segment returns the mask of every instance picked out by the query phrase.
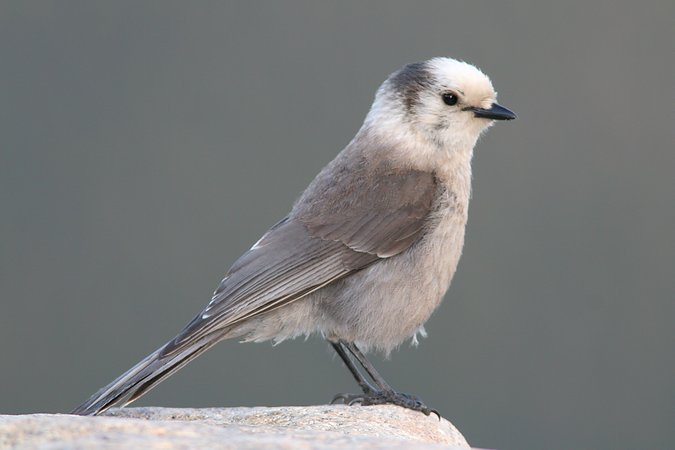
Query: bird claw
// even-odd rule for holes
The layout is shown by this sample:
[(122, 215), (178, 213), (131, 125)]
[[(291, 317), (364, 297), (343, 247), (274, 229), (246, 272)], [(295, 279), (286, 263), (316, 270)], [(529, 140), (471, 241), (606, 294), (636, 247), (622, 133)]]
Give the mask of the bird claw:
[(362, 403), (364, 395), (358, 394), (338, 393), (334, 396), (330, 403), (334, 404), (340, 401), (344, 404), (350, 406)]
[(392, 391), (376, 391), (372, 390), (361, 394), (353, 394), (339, 393), (333, 397), (330, 404), (334, 404), (340, 401), (344, 404), (350, 406), (357, 404), (364, 406), (391, 404), (405, 408), (421, 412), (428, 416), (432, 413), (436, 414), (440, 421), (441, 417), (439, 412), (426, 406), (420, 399), (415, 396), (408, 394)]
[(339, 393), (334, 396), (330, 402), (330, 404), (335, 404), (339, 402), (343, 403), (344, 404), (348, 404), (348, 398), (352, 396), (352, 394), (344, 393)]

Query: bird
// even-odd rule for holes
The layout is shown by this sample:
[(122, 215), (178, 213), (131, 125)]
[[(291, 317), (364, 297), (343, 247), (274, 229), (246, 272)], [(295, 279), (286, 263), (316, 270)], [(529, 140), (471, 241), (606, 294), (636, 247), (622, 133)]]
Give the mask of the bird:
[(378, 88), (371, 107), (355, 137), (316, 176), (283, 219), (274, 225), (229, 268), (207, 305), (177, 335), (73, 410), (73, 415), (99, 415), (113, 406), (126, 406), (222, 340), (234, 338), (255, 342), (283, 340), (318, 334), (330, 344), (355, 379), (362, 392), (355, 394), (337, 394), (332, 401), (352, 405), (394, 404), (429, 415), (434, 411), (416, 396), (394, 390), (364, 355), (375, 350), (387, 354), (407, 340), (426, 335), (424, 324), (447, 292), (462, 253), (471, 191), (471, 162), (476, 141), (496, 121), (516, 119), (516, 114), (496, 102), (496, 93), (488, 76), (472, 64), (448, 57), (439, 57), (411, 63), (393, 72)]

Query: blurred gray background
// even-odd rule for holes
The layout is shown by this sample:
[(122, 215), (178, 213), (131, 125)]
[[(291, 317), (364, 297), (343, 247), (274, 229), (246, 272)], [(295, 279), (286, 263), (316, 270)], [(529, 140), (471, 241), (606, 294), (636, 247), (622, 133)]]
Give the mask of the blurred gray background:
[[(408, 62), (445, 54), (475, 63), (492, 77), (501, 103), (519, 113), (519, 121), (497, 124), (478, 144), (474, 162), (474, 190), (464, 256), (446, 300), (427, 325), (429, 335), (416, 350), (406, 344), (388, 360), (377, 357), (375, 363), (394, 386), (419, 395), (457, 425), (474, 446), (504, 449), (563, 449), (672, 448), (675, 444), (675, 281), (675, 153), (673, 148), (674, 2), (464, 2), (192, 2), (0, 2), (0, 324), (0, 413), (66, 412), (169, 338), (205, 305), (227, 267), (285, 212), (311, 179), (354, 135), (368, 110), (376, 88), (389, 73)], [(357, 390), (346, 369), (319, 338), (279, 345), (223, 343), (165, 382), (136, 404), (167, 406), (305, 405), (326, 403), (336, 392)]]

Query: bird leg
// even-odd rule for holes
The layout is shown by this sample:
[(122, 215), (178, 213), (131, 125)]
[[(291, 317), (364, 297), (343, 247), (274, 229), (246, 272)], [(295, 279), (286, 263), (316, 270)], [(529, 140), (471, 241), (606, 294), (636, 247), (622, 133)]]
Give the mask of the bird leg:
[(345, 343), (345, 345), (350, 352), (358, 361), (368, 374), (382, 391), (394, 391), (391, 387), (383, 378), (377, 371), (372, 364), (358, 348), (354, 343)]
[[(412, 395), (395, 391), (384, 379), (365, 356), (354, 343), (339, 342), (331, 344), (352, 374), (363, 391), (363, 394), (346, 394), (342, 393), (338, 394), (332, 399), (331, 404), (341, 400), (345, 404), (349, 405), (360, 404), (364, 406), (386, 404), (394, 404), (409, 409), (422, 412), (427, 415), (433, 412), (440, 418), (440, 414), (434, 409), (430, 409), (418, 398)], [(345, 350), (345, 347), (363, 368), (379, 389), (374, 388), (365, 378), (354, 364), (350, 356)]]
[[(341, 343), (331, 343), (334, 349), (343, 361), (355, 379), (358, 384), (364, 392), (374, 391), (374, 389), (363, 376), (358, 369), (354, 364)], [(333, 399), (333, 403), (338, 396), (346, 394), (339, 394)]]

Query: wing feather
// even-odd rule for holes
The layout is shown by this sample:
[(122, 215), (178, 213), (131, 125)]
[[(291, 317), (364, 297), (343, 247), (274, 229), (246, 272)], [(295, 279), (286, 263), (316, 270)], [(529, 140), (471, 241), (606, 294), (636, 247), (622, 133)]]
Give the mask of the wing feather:
[(303, 198), (289, 216), (275, 225), (246, 253), (235, 262), (215, 292), (209, 305), (197, 316), (170, 342), (161, 350), (161, 356), (179, 352), (210, 334), (303, 297), (312, 292), (382, 259), (396, 255), (411, 246), (424, 232), (437, 190), (436, 178), (430, 173), (410, 170), (405, 172), (383, 171), (365, 177), (362, 170), (355, 170), (347, 177), (314, 187), (316, 198)]

